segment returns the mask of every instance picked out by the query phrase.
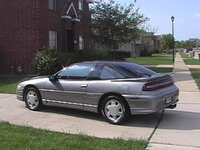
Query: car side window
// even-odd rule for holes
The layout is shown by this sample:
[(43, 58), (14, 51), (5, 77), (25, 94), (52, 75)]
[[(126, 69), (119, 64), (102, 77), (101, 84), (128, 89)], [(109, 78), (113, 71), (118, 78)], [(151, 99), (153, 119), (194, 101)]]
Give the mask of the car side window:
[(58, 78), (61, 79), (86, 79), (89, 75), (92, 70), (92, 69), (94, 66), (94, 64), (76, 64), (71, 66), (70, 66), (64, 69), (59, 73), (57, 75)]
[(108, 66), (104, 66), (100, 74), (100, 78), (101, 80), (116, 79), (125, 78), (125, 76), (113, 69)]

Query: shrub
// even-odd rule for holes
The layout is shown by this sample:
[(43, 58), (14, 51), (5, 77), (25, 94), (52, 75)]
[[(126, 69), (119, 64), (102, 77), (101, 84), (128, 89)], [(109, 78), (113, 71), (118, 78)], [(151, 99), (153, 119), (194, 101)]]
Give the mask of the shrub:
[(95, 49), (80, 51), (76, 53), (69, 53), (58, 51), (54, 49), (45, 49), (47, 50), (39, 51), (36, 55), (36, 56), (34, 60), (35, 65), (38, 73), (41, 75), (53, 74), (54, 73), (63, 67), (67, 66), (74, 63), (85, 61), (90, 61), (105, 60), (109, 60), (113, 59), (117, 60), (121, 60), (126, 57), (129, 57), (130, 54), (125, 52), (117, 52), (109, 54), (109, 52), (105, 50), (99, 50)]
[(45, 49), (47, 50), (39, 51), (36, 55), (34, 61), (37, 71), (40, 75), (43, 75), (52, 74), (59, 70), (61, 66), (60, 65), (58, 53), (56, 49)]
[(102, 50), (83, 50), (85, 51), (80, 51), (77, 53), (66, 53), (60, 52), (59, 55), (60, 61), (63, 66), (69, 65), (70, 64), (79, 62), (83, 61), (87, 61), (102, 60), (107, 60), (109, 59), (109, 55), (108, 51)]

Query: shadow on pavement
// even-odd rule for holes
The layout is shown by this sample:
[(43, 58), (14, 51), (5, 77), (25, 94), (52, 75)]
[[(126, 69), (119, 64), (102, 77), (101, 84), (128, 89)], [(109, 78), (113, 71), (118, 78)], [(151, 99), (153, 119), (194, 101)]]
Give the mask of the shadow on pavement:
[[(160, 129), (179, 130), (200, 130), (200, 125), (199, 127), (200, 121), (200, 113), (196, 112), (181, 111), (175, 110), (166, 110), (162, 119), (161, 123), (159, 127)], [(47, 113), (54, 113), (58, 114), (67, 115), (75, 117), (83, 118), (91, 120), (94, 120), (102, 122), (106, 122), (100, 114), (79, 110), (63, 108), (53, 107), (45, 107), (42, 111), (42, 112)], [(155, 127), (161, 115), (161, 112), (158, 112), (158, 113), (146, 115), (131, 115), (131, 116), (128, 121), (121, 125), (119, 126), (138, 127)]]
[[(67, 108), (54, 107), (50, 107), (44, 106), (46, 107), (42, 110), (41, 111), (45, 113), (53, 113), (58, 114), (67, 115), (75, 117), (83, 118), (87, 119), (94, 120), (102, 122), (106, 122), (103, 117), (99, 114), (96, 113), (79, 110)], [(157, 123), (159, 118), (160, 118), (161, 114), (161, 112), (158, 112), (158, 113), (146, 115), (131, 115), (128, 121), (124, 123), (121, 125), (119, 126), (138, 127), (152, 127), (154, 128)]]

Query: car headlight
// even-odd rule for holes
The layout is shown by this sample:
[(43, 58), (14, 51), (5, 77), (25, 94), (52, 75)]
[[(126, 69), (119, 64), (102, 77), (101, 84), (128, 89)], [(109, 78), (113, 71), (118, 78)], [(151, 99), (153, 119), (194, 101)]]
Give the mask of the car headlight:
[(21, 84), (18, 84), (17, 89), (22, 89), (23, 88)]

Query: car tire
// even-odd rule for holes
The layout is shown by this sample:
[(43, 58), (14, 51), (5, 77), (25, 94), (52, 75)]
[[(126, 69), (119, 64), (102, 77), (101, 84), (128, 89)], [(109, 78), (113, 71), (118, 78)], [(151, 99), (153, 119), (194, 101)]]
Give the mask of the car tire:
[(120, 124), (126, 121), (128, 118), (130, 114), (130, 110), (128, 105), (124, 100), (123, 98), (116, 96), (110, 96), (106, 98), (103, 102), (101, 108), (101, 112), (103, 116), (109, 123), (114, 124)]
[(40, 94), (38, 90), (39, 89), (37, 89), (33, 87), (30, 87), (26, 89), (24, 95), (24, 100), (27, 108), (33, 111), (36, 111), (41, 109), (42, 107), (41, 95)]

